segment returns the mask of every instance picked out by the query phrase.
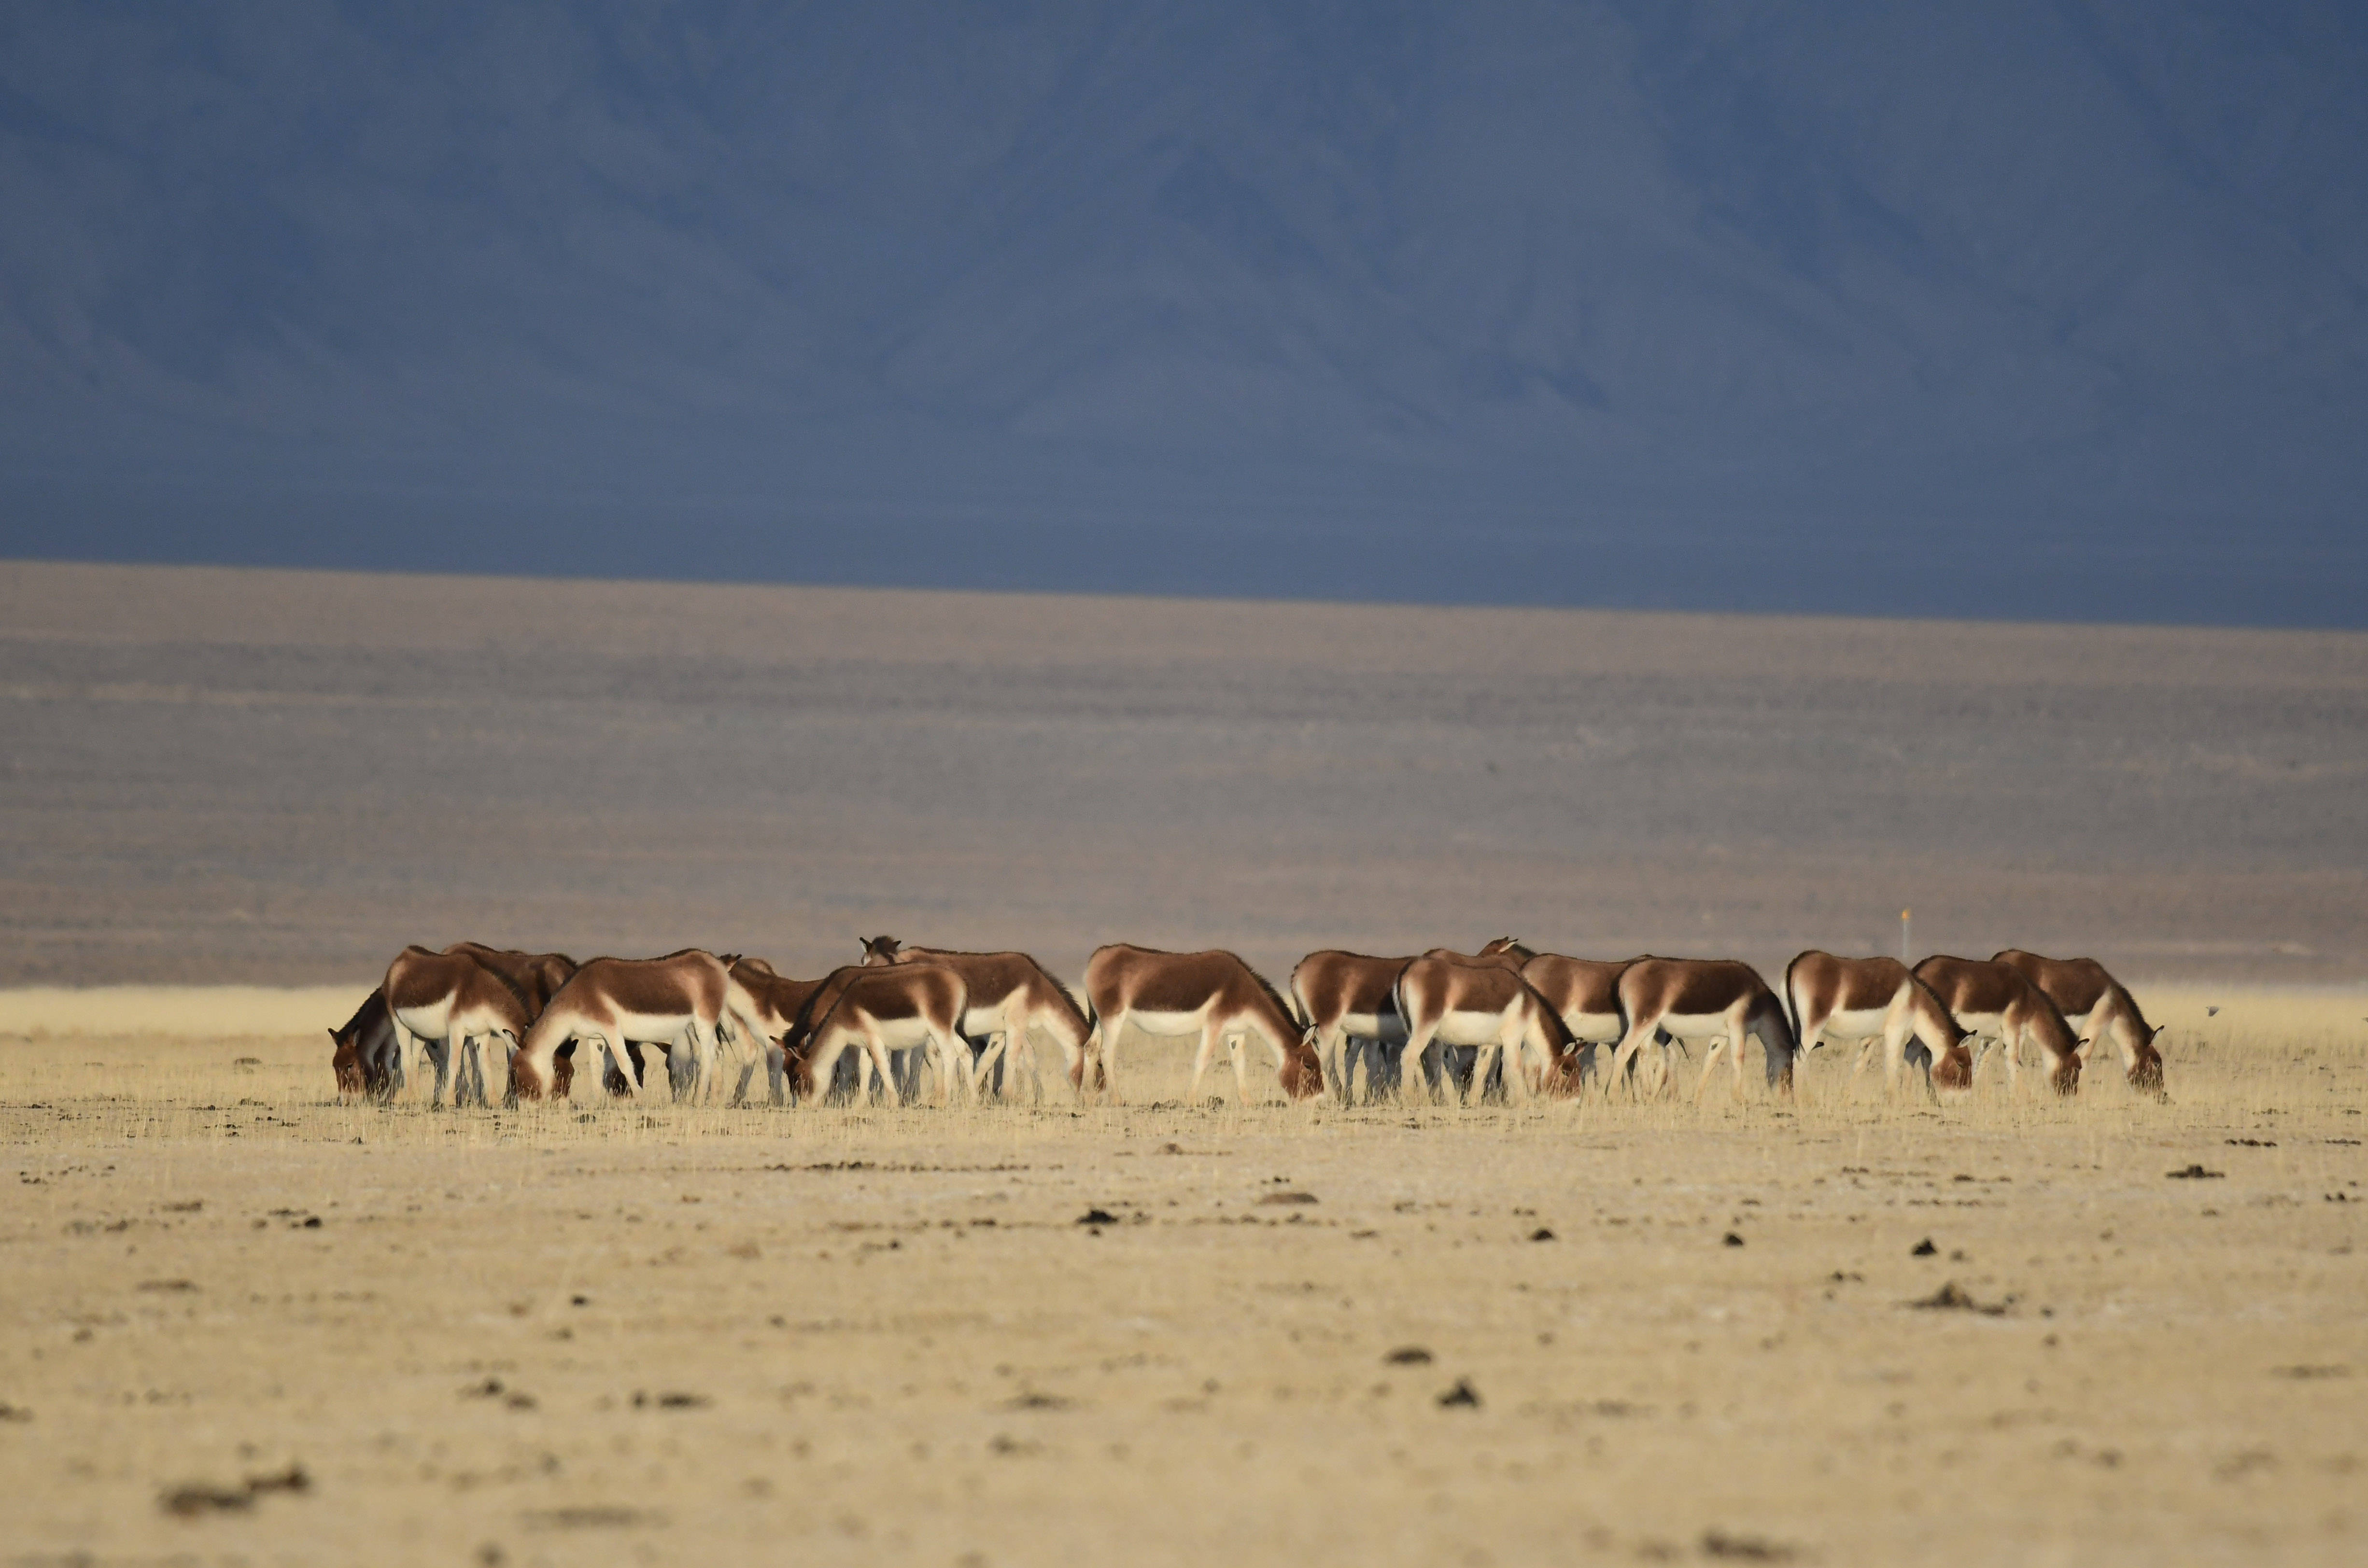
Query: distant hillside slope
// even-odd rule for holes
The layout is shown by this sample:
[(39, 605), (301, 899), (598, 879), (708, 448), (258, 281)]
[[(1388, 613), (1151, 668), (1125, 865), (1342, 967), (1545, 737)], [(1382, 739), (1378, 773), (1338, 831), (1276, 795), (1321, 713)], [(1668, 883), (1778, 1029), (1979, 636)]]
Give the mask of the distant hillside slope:
[(9, 6), (0, 27), (0, 549), (19, 553), (1294, 595), (2368, 623), (2355, 592), (2368, 578), (2368, 20), (2341, 4), (2007, 2), (1980, 7), (1769, 4), (1063, 6)]

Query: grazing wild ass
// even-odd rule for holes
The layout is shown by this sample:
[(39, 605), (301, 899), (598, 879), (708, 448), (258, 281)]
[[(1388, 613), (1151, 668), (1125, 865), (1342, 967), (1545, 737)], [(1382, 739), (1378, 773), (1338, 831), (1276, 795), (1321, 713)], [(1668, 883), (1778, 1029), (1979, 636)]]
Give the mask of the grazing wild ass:
[(1397, 1010), (1396, 981), (1414, 959), (1377, 957), (1327, 949), (1308, 954), (1292, 969), (1289, 992), (1303, 1022), (1314, 1031), (1315, 1049), (1326, 1079), (1341, 1103), (1352, 1102), (1356, 1064), (1363, 1062), (1366, 1096), (1374, 1098), (1396, 1076), (1391, 1066), (1392, 1048), (1403, 1046), (1407, 1037), (1406, 1022)]
[[(528, 1003), (532, 1016), (537, 1017), (578, 966), (569, 956), (556, 952), (538, 953), (492, 948), (472, 941), (456, 942), (443, 950), (448, 954), (466, 954), (504, 976)], [(564, 1049), (555, 1070), (554, 1094), (564, 1097), (569, 1093), (574, 1067), (572, 1045)], [(621, 1079), (609, 1083), (610, 1093), (623, 1093)]]
[(957, 1083), (970, 1086), (969, 1051), (960, 1028), (970, 1004), (967, 986), (955, 970), (934, 963), (916, 962), (886, 966), (848, 966), (827, 977), (807, 1006), (813, 1019), (787, 1060), (792, 1090), (809, 1100), (829, 1088), (841, 1053), (857, 1049), (892, 1085), (897, 1082), (890, 1053), (926, 1048), (937, 1066), (941, 1103), (953, 1103)]
[(1960, 1090), (1970, 1087), (1973, 1063), (1964, 1033), (1938, 997), (1898, 960), (1881, 957), (1848, 959), (1813, 949), (1800, 954), (1786, 967), (1785, 984), (1801, 1051), (1816, 1050), (1826, 1037), (1864, 1042), (1851, 1071), (1854, 1081), (1874, 1043), (1881, 1045), (1887, 1089), (1896, 1096), (1911, 1041), (1918, 1045), (1925, 1088)]
[(1619, 978), (1637, 959), (1620, 960), (1588, 960), (1543, 952), (1531, 959), (1521, 969), (1522, 979), (1552, 1006), (1575, 1041), (1591, 1076), (1595, 1047), (1616, 1045), (1627, 1031), (1619, 994)]
[[(507, 976), (465, 953), (438, 953), (412, 945), (389, 965), (381, 988), (399, 1046), (406, 1035), (421, 1042), (436, 1062), (437, 1080), (430, 1103), (442, 1104), (448, 1082), (456, 1108), (472, 1096), (482, 1103), (487, 1101), (493, 1085), (507, 1082), (508, 1053), (525, 1039), (536, 1012)], [(498, 1051), (500, 1068), (492, 1066)]]
[(555, 1059), (563, 1045), (580, 1040), (598, 1040), (632, 1095), (644, 1088), (632, 1065), (632, 1045), (664, 1046), (672, 1070), (674, 1051), (686, 1049), (694, 1065), (687, 1076), (692, 1096), (712, 1090), (714, 1054), (733, 1021), (747, 1032), (750, 1050), (763, 1049), (758, 1006), (715, 955), (698, 949), (687, 949), (648, 960), (598, 958), (583, 964), (552, 998), (512, 1060), (512, 1090), (522, 1099), (541, 1098), (555, 1091)]
[(381, 1099), (390, 1097), (402, 1084), (401, 1051), (382, 985), (373, 990), (344, 1026), (329, 1030), (334, 1045), (332, 1068), (340, 1095), (359, 1094)]
[(1933, 992), (1961, 1028), (1984, 1040), (1984, 1059), (1993, 1040), (2002, 1049), (2009, 1070), (2009, 1094), (2018, 1085), (2020, 1047), (2025, 1040), (2034, 1045), (2049, 1059), (2049, 1080), (2059, 1095), (2076, 1095), (2082, 1063), (2076, 1037), (2055, 1003), (2019, 971), (2003, 962), (1936, 955), (1919, 962), (1913, 972)]
[(1190, 1093), (1197, 1101), (1201, 1079), (1220, 1042), (1229, 1053), (1241, 1101), (1248, 1103), (1242, 1042), (1250, 1038), (1263, 1043), (1276, 1059), (1279, 1082), (1288, 1099), (1298, 1100), (1323, 1093), (1325, 1078), (1308, 1029), (1301, 1024), (1269, 983), (1236, 955), (1223, 949), (1178, 954), (1116, 943), (1098, 949), (1088, 960), (1084, 983), (1094, 1023), (1087, 1045), (1114, 1104), (1120, 1097), (1115, 1068), (1116, 1043), (1129, 1023), (1146, 1033), (1165, 1037), (1200, 1036)]
[(2097, 1038), (2109, 1037), (2124, 1060), (2126, 1080), (2130, 1086), (2148, 1093), (2163, 1090), (2162, 1061), (2155, 1041), (2159, 1030), (2147, 1023), (2131, 994), (2097, 960), (2083, 958), (2058, 960), (2011, 948), (1993, 955), (1993, 960), (2015, 969), (2052, 1001), (2078, 1036), (2078, 1051), (2084, 1065)]
[[(813, 1074), (802, 1073), (798, 1063), (810, 1055), (814, 1033), (831, 1012), (847, 987), (864, 977), (881, 972), (879, 967), (856, 964), (837, 968), (820, 980), (780, 1040), (791, 1098), (813, 1093), (827, 1096), (837, 1086), (832, 1078), (814, 1078), (811, 1089), (803, 1085)], [(919, 1092), (919, 1062), (943, 1073), (950, 1064), (934, 1059), (940, 1053), (926, 1038), (887, 1051), (885, 1062), (876, 1062), (867, 1049), (848, 1059), (842, 1051), (839, 1064), (848, 1070), (852, 1091), (860, 1098), (869, 1098), (877, 1082), (884, 1081), (893, 1098), (916, 1097)], [(968, 1060), (968, 1042), (964, 1040), (962, 1059)]]
[(1517, 1084), (1522, 1093), (1567, 1092), (1582, 1070), (1575, 1043), (1555, 1010), (1522, 979), (1518, 970), (1500, 962), (1467, 962), (1441, 957), (1425, 957), (1407, 965), (1395, 985), (1397, 1009), (1409, 1032), (1401, 1060), (1417, 1070), (1401, 1072), (1402, 1095), (1428, 1094), (1440, 1076), (1431, 1055), (1434, 1046), (1471, 1047), (1478, 1051), (1469, 1081), (1475, 1089), (1485, 1088), (1490, 1070), (1501, 1064), (1508, 1092)]
[(947, 967), (962, 977), (967, 989), (968, 1006), (961, 1028), (966, 1039), (991, 1041), (972, 1070), (973, 1096), (980, 1093), (1000, 1058), (1008, 1074), (1024, 1069), (1035, 1081), (1040, 1099), (1043, 1082), (1030, 1039), (1031, 1029), (1042, 1029), (1060, 1049), (1068, 1083), (1082, 1091), (1084, 1048), (1090, 1027), (1076, 1000), (1034, 958), (1021, 952), (971, 952), (905, 946), (890, 936), (863, 939), (864, 966), (882, 966), (925, 962)]
[(1733, 960), (1644, 958), (1628, 964), (1618, 979), (1619, 1001), (1627, 1024), (1615, 1055), (1611, 1077), (1623, 1077), (1642, 1046), (1665, 1034), (1672, 1039), (1710, 1040), (1697, 1097), (1705, 1093), (1721, 1051), (1731, 1053), (1737, 1098), (1744, 1095), (1743, 1056), (1747, 1036), (1758, 1037), (1766, 1058), (1766, 1079), (1771, 1092), (1790, 1096), (1797, 1046), (1784, 1005), (1749, 965)]
[[(781, 1104), (784, 1096), (784, 1040), (795, 1028), (808, 1003), (825, 982), (822, 980), (805, 981), (780, 976), (767, 960), (741, 956), (729, 965), (728, 973), (747, 994), (755, 1009), (771, 1103)], [(757, 1063), (753, 1059), (745, 1065), (734, 1098), (744, 1101)]]

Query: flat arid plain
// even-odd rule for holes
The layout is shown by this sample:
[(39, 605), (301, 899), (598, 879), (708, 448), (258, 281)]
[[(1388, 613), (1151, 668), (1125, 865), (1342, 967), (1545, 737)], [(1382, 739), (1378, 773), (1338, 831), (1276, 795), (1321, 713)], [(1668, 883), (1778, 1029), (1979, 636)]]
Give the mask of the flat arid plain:
[[(2368, 1552), (2368, 637), (1072, 598), (1, 565), (0, 1137), (15, 1176), (0, 1206), (0, 1551), (8, 1562), (2356, 1562)], [(2166, 1030), (2167, 1097), (2132, 1094), (2100, 1057), (2076, 1100), (2010, 1096), (1990, 1070), (1968, 1097), (1894, 1102), (1822, 1051), (1790, 1104), (1683, 1093), (1652, 1104), (1359, 1108), (1187, 1104), (1181, 1054), (1131, 1041), (1128, 1106), (865, 1109), (578, 1102), (460, 1112), (335, 1099), (324, 1038), (402, 942), (473, 938), (588, 955), (710, 945), (812, 974), (854, 956), (857, 934), (1030, 949), (1072, 980), (1097, 941), (1235, 948), (1272, 974), (1317, 945), (1391, 951), (1504, 935), (1584, 955), (1891, 951), (1906, 905), (1918, 952), (2021, 946), (2104, 958)]]

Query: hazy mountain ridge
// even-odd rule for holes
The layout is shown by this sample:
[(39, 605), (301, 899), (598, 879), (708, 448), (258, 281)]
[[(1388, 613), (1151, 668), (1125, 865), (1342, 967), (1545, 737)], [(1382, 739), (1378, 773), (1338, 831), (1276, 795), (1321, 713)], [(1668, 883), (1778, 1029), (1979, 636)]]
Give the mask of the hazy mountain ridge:
[[(1635, 594), (1668, 540), (1735, 541), (1760, 564), (1942, 548), (1969, 526), (2169, 572), (2170, 613), (2210, 614), (2231, 560), (2270, 551), (2284, 575), (2235, 585), (2260, 619), (2360, 559), (2352, 540), (2368, 399), (2368, 36), (2340, 7), (2033, 5), (1938, 15), (1883, 7), (1609, 5), (1474, 12), (1367, 6), (962, 6), (951, 15), (731, 6), (475, 9), (19, 13), (0, 30), (0, 292), (8, 343), (0, 387), (25, 547), (147, 554), (124, 485), (210, 493), (230, 557), (532, 567), (562, 546), (588, 571), (666, 570), (627, 519), (655, 507), (687, 518), (704, 549), (761, 574), (928, 578), (929, 565), (826, 525), (883, 516), (994, 555), (1015, 582), (1210, 589), (1230, 581), (1191, 541), (1230, 526), (1304, 555), (1303, 591), (1596, 599)], [(1550, 559), (1515, 591), (1375, 570), (1324, 575), (1363, 523), (1437, 554), (1480, 528), (1545, 537)], [(1772, 585), (1779, 600), (1852, 608), (1806, 577)], [(429, 560), (404, 560), (388, 529), (416, 529)]]

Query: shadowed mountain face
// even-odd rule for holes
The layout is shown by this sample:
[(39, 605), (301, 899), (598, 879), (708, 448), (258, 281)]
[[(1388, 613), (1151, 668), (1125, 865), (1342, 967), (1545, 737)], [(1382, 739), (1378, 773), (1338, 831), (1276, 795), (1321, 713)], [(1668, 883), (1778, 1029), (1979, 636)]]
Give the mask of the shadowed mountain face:
[(1070, 6), (1012, 5), (449, 7), (11, 7), (0, 39), (0, 549), (17, 554), (1325, 597), (2368, 624), (2359, 505), (2368, 463), (2368, 24), (2340, 4), (2012, 4), (1968, 8), (1753, 5)]

